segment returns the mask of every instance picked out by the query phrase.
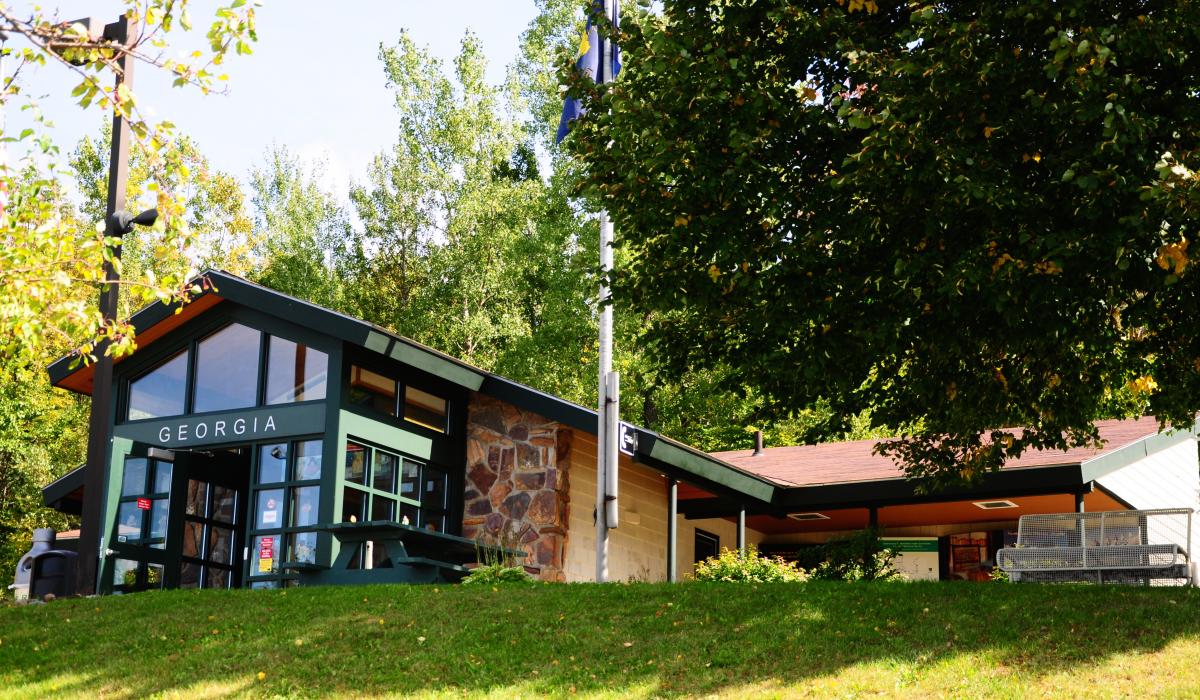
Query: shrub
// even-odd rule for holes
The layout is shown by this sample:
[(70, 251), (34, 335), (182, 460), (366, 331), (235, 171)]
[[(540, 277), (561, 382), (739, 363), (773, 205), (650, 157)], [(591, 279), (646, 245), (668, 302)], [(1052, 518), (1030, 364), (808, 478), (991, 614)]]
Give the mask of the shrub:
[(461, 581), (462, 585), (481, 584), (492, 584), (532, 583), (533, 579), (521, 566), (506, 566), (499, 563), (481, 565), (473, 569), (470, 574)]
[(866, 581), (879, 580), (885, 581), (902, 580), (906, 577), (893, 567), (895, 552), (882, 546), (877, 530), (869, 528), (842, 539), (829, 541), (819, 549), (822, 561), (811, 569), (812, 578), (823, 580)]
[(521, 567), (518, 555), (520, 542), (515, 533), (509, 531), (481, 532), (476, 538), (476, 560), (479, 564), (460, 582), (465, 585), (476, 584), (492, 584), (530, 583), (535, 580)]
[(743, 555), (734, 550), (724, 549), (720, 554), (697, 563), (693, 579), (700, 581), (726, 581), (762, 583), (803, 581), (807, 579), (805, 572), (792, 562), (787, 562), (778, 557), (773, 558), (760, 555), (752, 544)]

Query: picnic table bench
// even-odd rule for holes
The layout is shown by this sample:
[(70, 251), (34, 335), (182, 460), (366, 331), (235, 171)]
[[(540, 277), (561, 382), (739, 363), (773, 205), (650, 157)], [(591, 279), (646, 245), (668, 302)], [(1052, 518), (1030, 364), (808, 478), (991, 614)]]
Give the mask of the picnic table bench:
[(1157, 509), (1086, 513), (1043, 514), (1022, 516), (1019, 520), (1017, 546), (1003, 548), (997, 552), (997, 565), (1015, 582), (1055, 582), (1140, 583), (1186, 581), (1191, 579), (1191, 509)]
[[(339, 585), (369, 583), (456, 583), (471, 572), (467, 565), (478, 561), (481, 557), (494, 559), (522, 557), (524, 552), (487, 545), (462, 537), (433, 531), (389, 521), (368, 521), (359, 523), (341, 523), (323, 526), (318, 529), (332, 533), (340, 545), (340, 552), (331, 567), (309, 563), (285, 562), (283, 568), (297, 571), (302, 585)], [(384, 549), (383, 556), (376, 562), (363, 561), (359, 554), (369, 541)], [(361, 562), (372, 568), (362, 568)]]

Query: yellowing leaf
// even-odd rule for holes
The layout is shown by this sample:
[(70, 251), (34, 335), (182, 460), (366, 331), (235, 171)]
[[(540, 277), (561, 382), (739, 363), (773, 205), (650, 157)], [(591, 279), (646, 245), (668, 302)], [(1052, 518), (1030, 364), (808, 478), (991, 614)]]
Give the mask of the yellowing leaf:
[(1160, 268), (1171, 271), (1176, 276), (1181, 275), (1189, 263), (1189, 259), (1187, 254), (1188, 242), (1186, 238), (1181, 237), (1179, 243), (1172, 243), (1161, 246), (1157, 252), (1156, 261)]
[(1148, 375), (1143, 375), (1132, 381), (1128, 385), (1135, 395), (1147, 395), (1155, 392), (1159, 388), (1154, 378)]

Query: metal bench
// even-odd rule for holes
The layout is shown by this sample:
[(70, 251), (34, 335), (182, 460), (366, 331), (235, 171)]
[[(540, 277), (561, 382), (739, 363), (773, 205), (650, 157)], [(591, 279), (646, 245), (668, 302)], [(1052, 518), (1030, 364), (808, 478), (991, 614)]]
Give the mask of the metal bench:
[(1071, 513), (1022, 516), (1019, 521), (1017, 546), (1001, 549), (997, 555), (997, 564), (1015, 582), (1083, 582), (1155, 585), (1186, 583), (1191, 580), (1191, 509), (1159, 509), (1085, 513)]

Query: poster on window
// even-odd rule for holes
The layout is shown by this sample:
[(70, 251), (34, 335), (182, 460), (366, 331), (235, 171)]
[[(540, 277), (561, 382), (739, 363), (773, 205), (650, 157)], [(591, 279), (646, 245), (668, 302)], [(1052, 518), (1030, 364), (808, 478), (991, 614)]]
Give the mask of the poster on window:
[(985, 581), (990, 580), (992, 564), (988, 557), (988, 537), (986, 532), (972, 532), (950, 536), (950, 576), (955, 579), (975, 581)]

